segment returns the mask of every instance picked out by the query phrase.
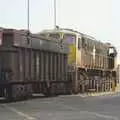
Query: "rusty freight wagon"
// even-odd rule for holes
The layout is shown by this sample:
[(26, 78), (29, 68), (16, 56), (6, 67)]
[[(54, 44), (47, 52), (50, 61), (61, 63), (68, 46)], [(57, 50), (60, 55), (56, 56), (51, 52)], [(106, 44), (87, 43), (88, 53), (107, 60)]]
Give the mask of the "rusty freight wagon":
[(0, 31), (0, 96), (8, 98), (19, 98), (28, 96), (32, 94), (33, 93), (42, 93), (46, 95), (61, 94), (66, 93), (69, 87), (67, 76), (68, 67), (67, 60), (67, 56), (68, 50), (66, 45), (59, 42), (60, 41), (41, 39), (41, 38), (38, 34), (34, 34), (30, 33), (27, 31), (23, 30), (5, 29), (1, 28)]

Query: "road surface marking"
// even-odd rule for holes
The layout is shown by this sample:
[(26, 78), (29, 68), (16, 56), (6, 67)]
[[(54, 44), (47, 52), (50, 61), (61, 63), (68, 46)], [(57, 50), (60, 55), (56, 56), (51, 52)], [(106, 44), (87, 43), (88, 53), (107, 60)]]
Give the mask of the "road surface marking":
[[(120, 120), (118, 118), (113, 116), (101, 114), (96, 112), (84, 111), (80, 111), (80, 112), (92, 114), (93, 116), (105, 118), (113, 120)], [(63, 106), (65, 107), (72, 110), (77, 110), (77, 108), (68, 106), (66, 105)]]
[(105, 118), (115, 120), (120, 120), (117, 118), (109, 115), (108, 117), (108, 115), (100, 114), (96, 112), (83, 111), (81, 112), (84, 112), (89, 113), (95, 116)]
[(0, 105), (6, 108), (19, 115), (20, 116), (27, 118), (25, 119), (28, 120), (36, 120), (36, 118), (30, 116), (16, 109), (5, 104)]

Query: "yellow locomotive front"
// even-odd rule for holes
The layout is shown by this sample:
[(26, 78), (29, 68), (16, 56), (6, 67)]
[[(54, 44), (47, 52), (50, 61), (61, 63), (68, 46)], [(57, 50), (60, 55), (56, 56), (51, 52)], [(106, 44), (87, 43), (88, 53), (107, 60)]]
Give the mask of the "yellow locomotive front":
[(46, 30), (40, 33), (40, 35), (46, 39), (57, 40), (58, 40), (58, 44), (61, 44), (62, 46), (62, 42), (63, 43), (68, 45), (69, 52), (68, 57), (68, 61), (69, 67), (72, 66), (74, 67), (76, 64), (76, 39), (77, 37), (75, 33), (73, 32), (68, 31), (66, 30), (57, 29), (53, 30)]
[[(68, 55), (68, 78), (72, 83), (72, 91), (78, 91), (74, 89), (78, 87), (75, 87), (78, 85), (77, 80), (77, 75), (78, 77), (77, 73), (78, 75), (77, 69), (80, 65), (81, 61), (81, 52), (80, 54), (81, 50), (80, 52), (81, 48), (81, 40), (80, 36), (78, 39), (78, 33), (77, 35), (74, 31), (67, 29), (55, 29), (51, 30), (44, 30), (44, 31), (40, 33), (41, 37), (45, 38), (43, 39), (58, 40), (58, 44), (63, 44), (61, 43), (67, 44), (69, 52)], [(79, 44), (79, 45), (77, 44), (78, 42)]]

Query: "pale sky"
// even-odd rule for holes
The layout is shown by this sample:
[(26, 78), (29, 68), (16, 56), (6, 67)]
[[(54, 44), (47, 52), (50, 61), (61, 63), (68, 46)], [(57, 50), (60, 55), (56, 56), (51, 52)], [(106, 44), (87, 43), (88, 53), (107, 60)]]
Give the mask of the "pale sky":
[[(97, 39), (102, 41), (105, 42), (110, 42), (117, 47), (117, 48), (120, 52), (120, 4), (120, 0), (56, 0), (57, 2), (57, 24), (61, 27), (68, 28), (72, 28), (80, 31), (89, 35), (91, 35)], [(26, 9), (27, 4), (27, 0), (0, 0), (0, 26), (3, 27), (19, 29), (22, 28), (22, 29), (27, 28), (27, 7)], [(54, 24), (53, 4), (53, 0), (30, 0), (30, 28), (32, 32), (38, 32), (44, 29), (51, 28), (53, 28)]]

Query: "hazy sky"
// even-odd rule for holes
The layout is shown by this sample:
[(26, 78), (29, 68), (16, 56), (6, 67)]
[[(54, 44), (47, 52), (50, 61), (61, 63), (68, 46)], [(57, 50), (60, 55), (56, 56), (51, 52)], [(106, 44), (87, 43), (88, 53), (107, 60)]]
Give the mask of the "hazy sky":
[[(119, 50), (120, 52), (120, 6), (120, 0), (56, 0), (57, 2), (57, 24), (62, 27), (67, 28), (72, 28), (80, 31), (81, 32), (94, 36), (95, 38), (104, 42), (110, 42), (114, 44)], [(27, 0), (0, 0), (0, 26), (3, 27), (22, 28), (26, 28), (27, 22), (27, 7), (26, 9), (27, 4)], [(44, 29), (51, 28), (53, 28), (54, 23), (53, 10), (53, 0), (30, 0), (30, 27), (31, 31), (36, 32), (38, 32)]]

